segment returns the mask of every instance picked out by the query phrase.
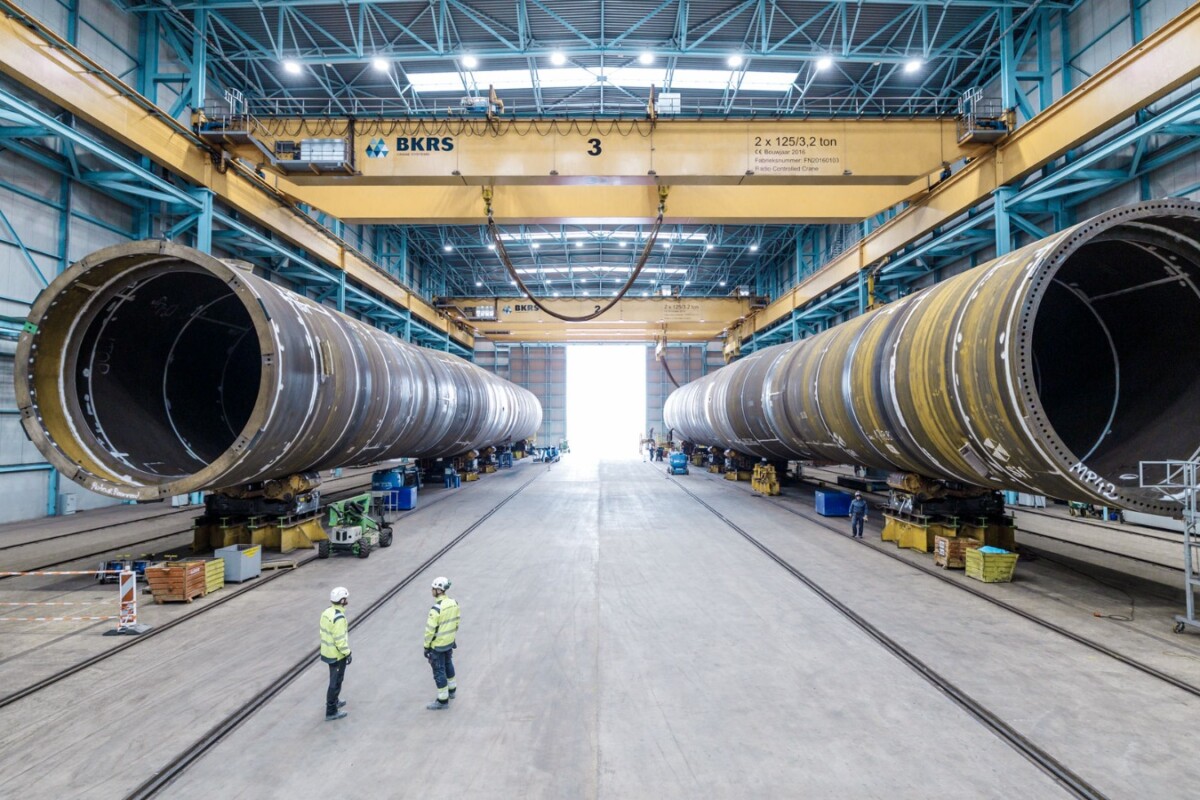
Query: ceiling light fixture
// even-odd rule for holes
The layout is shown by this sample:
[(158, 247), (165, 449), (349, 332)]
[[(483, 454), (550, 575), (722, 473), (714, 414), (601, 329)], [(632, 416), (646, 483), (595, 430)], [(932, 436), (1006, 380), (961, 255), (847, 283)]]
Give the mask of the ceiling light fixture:
[(449, 252), (453, 250), (453, 246), (448, 243), (443, 246), (443, 250), (447, 252)]
[(560, 295), (560, 293), (556, 291), (552, 293), (553, 298), (554, 297), (559, 297)]
[(912, 59), (905, 63), (904, 68), (904, 72), (909, 74), (917, 72), (923, 65), (923, 61), (919, 59)]
[(727, 65), (732, 68), (736, 68), (742, 65), (744, 58), (739, 54), (735, 54), (728, 57), (727, 61)]
[(294, 60), (289, 59), (284, 61), (283, 64), (285, 71), (291, 74), (300, 74), (302, 70), (300, 63)]
[(648, 51), (643, 51), (638, 57), (638, 62), (643, 65), (649, 65), (653, 63), (655, 59), (655, 55)]
[(565, 64), (567, 60), (566, 56), (560, 51), (553, 51), (550, 56), (550, 62), (556, 66), (561, 66)]
[(493, 251), (495, 250), (495, 245), (494, 243), (490, 243), (487, 245), (487, 249)]
[(829, 69), (833, 64), (833, 58), (826, 56), (817, 60), (816, 65), (816, 69), (819, 71), (823, 71)]
[(716, 246), (712, 243), (707, 243), (706, 246), (706, 250), (711, 250)]
[(583, 242), (579, 241), (578, 241), (576, 242), (575, 243), (575, 247), (580, 248), (584, 247), (583, 246)]
[(379, 72), (387, 72), (390, 66), (389, 61), (383, 58), (378, 58), (378, 57), (372, 60), (372, 65), (375, 70)]
[(725, 280), (721, 280), (720, 282), (719, 280), (719, 286), (723, 287), (726, 285), (726, 281)]
[(477, 58), (468, 54), (461, 57), (461, 65), (467, 69), (475, 69), (479, 63)]
[(757, 243), (754, 243), (750, 244), (749, 249), (752, 252), (756, 252), (758, 249), (758, 245)]
[(475, 284), (476, 287), (482, 287), (483, 285), (482, 281), (476, 281)]
[(589, 291), (585, 289), (585, 290), (582, 291), (582, 296), (589, 296)]
[(535, 250), (540, 248), (540, 243), (534, 241), (531, 245), (532, 249), (536, 249)]

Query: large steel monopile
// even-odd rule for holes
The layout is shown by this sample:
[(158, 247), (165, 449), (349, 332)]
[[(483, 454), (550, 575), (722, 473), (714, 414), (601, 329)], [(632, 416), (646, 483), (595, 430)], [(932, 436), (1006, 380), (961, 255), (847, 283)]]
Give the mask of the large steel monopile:
[(16, 354), (16, 396), (26, 433), (54, 467), (89, 489), (116, 497), (146, 500), (193, 491), (227, 487), (314, 470), (371, 463), (391, 458), (448, 456), (532, 436), (540, 425), (542, 407), (530, 392), (447, 353), (417, 347), (256, 276), (246, 268), (164, 241), (143, 241), (108, 248), (89, 255), (56, 279), (35, 301)]
[(1200, 203), (1162, 199), (1113, 210), (809, 338), (764, 349), (676, 391), (667, 399), (664, 421), (686, 439), (772, 459), (809, 458), (859, 464), (996, 489), (1011, 489), (1160, 513), (1177, 513), (1178, 507), (1137, 486), (1139, 460), (1195, 459), (1200, 447)]

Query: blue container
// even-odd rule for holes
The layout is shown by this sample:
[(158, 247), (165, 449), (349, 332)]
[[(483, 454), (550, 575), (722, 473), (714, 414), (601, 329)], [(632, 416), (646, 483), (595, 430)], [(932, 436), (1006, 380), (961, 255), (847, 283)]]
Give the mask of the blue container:
[(815, 493), (816, 499), (816, 512), (824, 516), (849, 516), (849, 508), (852, 496), (844, 492), (830, 491), (818, 491)]
[(418, 489), (414, 486), (408, 487), (401, 487), (394, 492), (396, 503), (397, 510), (410, 510), (416, 508)]
[(403, 484), (402, 476), (395, 470), (375, 471), (372, 475), (371, 487), (373, 491), (388, 491), (400, 488)]

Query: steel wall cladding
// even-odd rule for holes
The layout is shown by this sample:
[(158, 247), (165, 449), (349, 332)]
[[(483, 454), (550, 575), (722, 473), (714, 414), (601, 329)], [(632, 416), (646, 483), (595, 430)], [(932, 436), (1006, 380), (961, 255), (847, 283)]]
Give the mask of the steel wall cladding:
[(541, 406), (530, 392), (448, 353), (417, 347), (253, 275), (249, 270), (179, 245), (145, 240), (94, 252), (61, 275), (36, 299), (17, 351), (16, 397), (27, 434), (52, 465), (89, 489), (112, 496), (143, 500), (246, 483), (305, 471), (366, 464), (391, 458), (449, 456), (534, 435), (541, 421)]
[(1179, 506), (1156, 491), (1138, 489), (1138, 461), (1197, 458), (1200, 445), (1200, 203), (1162, 199), (1116, 209), (809, 338), (764, 349), (672, 393), (665, 407), (665, 421), (683, 438), (771, 459), (810, 458), (896, 470), (998, 489), (1009, 489), (1161, 513), (1178, 513)]

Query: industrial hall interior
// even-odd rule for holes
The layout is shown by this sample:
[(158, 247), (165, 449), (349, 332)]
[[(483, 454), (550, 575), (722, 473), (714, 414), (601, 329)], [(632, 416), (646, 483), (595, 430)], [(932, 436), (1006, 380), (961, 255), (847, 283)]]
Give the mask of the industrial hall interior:
[(1181, 800), (1200, 796), (1200, 762), (1187, 749), (1200, 715), (1200, 2), (1157, 0), (0, 0), (0, 798), (168, 798), (851, 800)]

